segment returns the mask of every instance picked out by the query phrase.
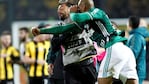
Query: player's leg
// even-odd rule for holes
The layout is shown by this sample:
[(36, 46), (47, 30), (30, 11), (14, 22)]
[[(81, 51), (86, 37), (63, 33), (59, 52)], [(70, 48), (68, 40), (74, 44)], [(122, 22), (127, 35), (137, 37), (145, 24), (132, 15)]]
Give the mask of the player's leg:
[(113, 77), (113, 83), (111, 84), (123, 84), (121, 80), (119, 79), (114, 79)]
[(110, 47), (106, 49), (106, 54), (102, 62), (101, 63), (99, 70), (98, 77), (98, 84), (112, 84), (112, 78), (113, 80), (112, 75), (112, 74), (109, 73), (109, 67), (112, 67), (110, 66), (111, 60), (110, 62), (111, 58), (112, 47)]
[(112, 81), (113, 78), (111, 77), (106, 77), (108, 78), (98, 78), (98, 84), (112, 84), (113, 79)]
[(123, 82), (125, 84), (138, 84), (138, 78), (136, 68), (136, 64), (135, 57), (133, 53), (130, 49), (131, 48), (129, 48), (125, 46), (124, 47), (125, 51), (122, 56), (126, 56), (127, 58), (126, 64), (123, 66), (123, 68), (120, 73), (120, 78)]
[(138, 81), (135, 79), (127, 79), (127, 80), (126, 84), (138, 84)]
[[(111, 76), (112, 77), (116, 79), (119, 79), (121, 74), (123, 75), (123, 79), (121, 79), (123, 82), (125, 84), (127, 79), (133, 77), (133, 78), (137, 78), (137, 76), (135, 68), (135, 62), (131, 63), (132, 64), (128, 63), (132, 61), (132, 60), (134, 61), (134, 59), (133, 59), (128, 60), (130, 56), (133, 57), (129, 54), (125, 54), (125, 53), (129, 53), (128, 48), (127, 48), (121, 43), (116, 43), (111, 47), (110, 47), (105, 51), (107, 52), (106, 55), (101, 64), (98, 77), (98, 83), (100, 84), (104, 82), (104, 84), (111, 84), (111, 82), (112, 78), (107, 78)], [(133, 67), (131, 71), (127, 70), (127, 66), (126, 65), (128, 65), (128, 66)], [(132, 81), (128, 80), (128, 84), (130, 82), (135, 82), (131, 80)], [(122, 72), (122, 71), (123, 69), (124, 74), (120, 72)], [(129, 73), (129, 77), (128, 75)]]

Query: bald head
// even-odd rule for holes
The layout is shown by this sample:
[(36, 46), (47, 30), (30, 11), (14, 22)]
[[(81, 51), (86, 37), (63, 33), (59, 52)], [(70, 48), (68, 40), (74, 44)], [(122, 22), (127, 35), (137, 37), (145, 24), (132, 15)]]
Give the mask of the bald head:
[(83, 12), (87, 11), (91, 8), (94, 7), (94, 3), (93, 0), (79, 0), (78, 4), (81, 12)]

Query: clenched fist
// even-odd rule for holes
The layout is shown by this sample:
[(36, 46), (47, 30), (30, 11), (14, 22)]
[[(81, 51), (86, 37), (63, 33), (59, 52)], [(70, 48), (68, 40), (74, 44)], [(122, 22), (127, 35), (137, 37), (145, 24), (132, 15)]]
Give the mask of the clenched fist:
[(32, 31), (31, 29), (33, 35), (36, 36), (40, 34), (40, 30), (36, 27), (32, 27)]

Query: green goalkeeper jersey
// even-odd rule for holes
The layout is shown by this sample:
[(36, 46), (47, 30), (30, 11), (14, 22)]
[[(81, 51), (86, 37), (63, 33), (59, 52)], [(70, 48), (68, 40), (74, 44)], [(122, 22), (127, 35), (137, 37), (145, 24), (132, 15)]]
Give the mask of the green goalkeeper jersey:
[[(82, 13), (72, 13), (70, 14), (70, 18), (72, 22), (68, 24), (55, 26), (48, 28), (44, 28), (40, 29), (40, 33), (56, 34), (60, 34), (70, 32), (77, 32), (79, 33), (86, 28), (86, 24), (89, 24), (90, 28), (92, 28), (96, 31), (92, 34), (91, 40), (92, 38), (92, 40), (97, 42), (97, 44), (104, 44), (100, 47), (104, 47), (106, 48), (114, 44), (115, 42), (122, 41), (126, 40), (126, 39), (119, 36), (114, 36), (110, 37), (110, 36), (110, 35), (114, 33), (115, 30), (114, 29), (108, 17), (105, 13), (105, 12), (99, 9), (95, 8), (91, 8), (89, 11)], [(107, 40), (107, 36), (108, 38), (109, 36), (110, 38), (110, 40), (108, 40), (109, 38)]]
[(111, 23), (109, 19), (105, 13), (103, 13), (105, 12), (101, 10), (96, 8), (91, 8), (88, 12), (80, 13), (72, 13), (70, 14), (70, 18), (72, 21), (72, 23), (61, 26), (54, 26), (50, 28), (45, 29), (41, 29), (41, 31), (39, 32), (44, 33), (59, 34), (72, 31), (79, 31), (83, 29), (84, 28), (77, 27), (83, 22), (85, 22), (91, 20), (98, 20), (102, 21), (105, 27), (107, 32), (110, 33), (112, 33), (114, 30), (114, 28), (113, 28)]

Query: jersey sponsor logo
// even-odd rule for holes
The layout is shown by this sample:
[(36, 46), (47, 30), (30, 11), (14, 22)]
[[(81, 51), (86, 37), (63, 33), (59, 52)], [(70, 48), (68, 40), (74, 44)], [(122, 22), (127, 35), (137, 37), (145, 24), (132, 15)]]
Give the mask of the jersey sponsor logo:
[(100, 43), (100, 46), (103, 47), (105, 46), (105, 41), (102, 39)]
[(73, 48), (81, 45), (85, 44), (85, 42), (83, 38), (82, 38), (80, 39), (79, 39), (67, 42), (65, 46), (66, 46), (67, 49)]

